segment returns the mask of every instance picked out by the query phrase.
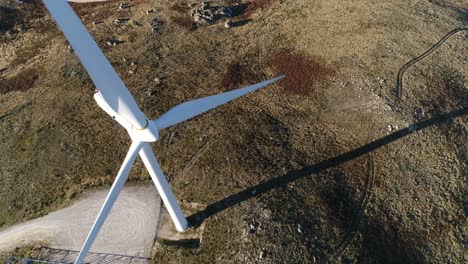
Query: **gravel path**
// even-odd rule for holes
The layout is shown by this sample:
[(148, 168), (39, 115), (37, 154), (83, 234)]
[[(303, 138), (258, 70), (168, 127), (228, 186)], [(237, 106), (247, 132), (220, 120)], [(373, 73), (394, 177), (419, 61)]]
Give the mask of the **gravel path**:
[[(90, 251), (95, 252), (121, 254), (135, 256), (149, 257), (156, 233), (160, 211), (160, 199), (154, 186), (148, 187), (128, 187), (124, 188), (92, 247)], [(87, 195), (69, 207), (49, 214), (43, 217), (14, 226), (0, 232), (0, 252), (11, 251), (14, 247), (29, 244), (33, 242), (48, 242), (51, 247), (60, 249), (79, 250), (87, 235), (107, 194), (107, 191), (97, 191)]]

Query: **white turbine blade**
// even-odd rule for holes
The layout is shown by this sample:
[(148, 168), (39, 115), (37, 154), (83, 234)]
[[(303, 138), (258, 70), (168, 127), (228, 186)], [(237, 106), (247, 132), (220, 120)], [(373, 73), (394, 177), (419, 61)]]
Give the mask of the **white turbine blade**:
[(140, 152), (140, 156), (148, 171), (168, 212), (172, 219), (177, 230), (180, 232), (186, 231), (188, 227), (188, 224), (186, 219), (178, 204), (164, 175), (149, 143), (145, 143)]
[(132, 142), (132, 143), (123, 163), (114, 182), (98, 215), (93, 226), (88, 235), (76, 260), (75, 259), (75, 264), (82, 264), (83, 261), (100, 230), (110, 211), (123, 187), (126, 182), (132, 166), (140, 150), (144, 144), (143, 142)]
[(155, 120), (156, 125), (160, 129), (166, 128), (184, 121), (194, 117), (231, 101), (237, 98), (259, 89), (264, 87), (281, 79), (284, 78), (284, 75), (270, 80), (265, 81), (246, 87), (223, 93), (216, 95), (206, 97), (187, 102), (181, 104), (176, 106), (165, 113)]
[(67, 2), (66, 0), (43, 0), (44, 4), (59, 26), (94, 83), (110, 107), (116, 112), (138, 128), (143, 128), (147, 125), (146, 117), (141, 111), (126, 87), (100, 49), (86, 29), (79, 18)]

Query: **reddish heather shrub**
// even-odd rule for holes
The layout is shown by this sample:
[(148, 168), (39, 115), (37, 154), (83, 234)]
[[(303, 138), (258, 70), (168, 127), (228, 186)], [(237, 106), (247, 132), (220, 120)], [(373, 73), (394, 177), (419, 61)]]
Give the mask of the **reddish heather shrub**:
[(246, 64), (234, 63), (229, 65), (224, 75), (221, 85), (227, 89), (233, 89), (238, 88), (243, 85), (252, 84), (258, 82), (259, 79), (257, 74), (250, 69)]
[(278, 75), (285, 74), (286, 78), (279, 82), (279, 85), (283, 87), (286, 92), (293, 94), (305, 95), (309, 93), (319, 82), (327, 79), (331, 76), (335, 75), (336, 70), (326, 65), (320, 59), (311, 57), (304, 56), (300, 54), (295, 54), (284, 51), (273, 53), (270, 62), (273, 67), (276, 74)]

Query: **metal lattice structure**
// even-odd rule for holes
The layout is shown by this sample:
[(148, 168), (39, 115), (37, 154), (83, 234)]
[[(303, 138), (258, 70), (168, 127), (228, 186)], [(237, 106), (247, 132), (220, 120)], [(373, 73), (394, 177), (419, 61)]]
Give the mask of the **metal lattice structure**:
[[(79, 251), (60, 249), (51, 248), (47, 247), (42, 247), (38, 253), (34, 256), (28, 257), (16, 257), (12, 256), (7, 259), (7, 264), (69, 264), (74, 263), (77, 257), (78, 257)], [(149, 264), (149, 259), (144, 257), (115, 254), (103, 253), (89, 252), (82, 263), (91, 264)]]

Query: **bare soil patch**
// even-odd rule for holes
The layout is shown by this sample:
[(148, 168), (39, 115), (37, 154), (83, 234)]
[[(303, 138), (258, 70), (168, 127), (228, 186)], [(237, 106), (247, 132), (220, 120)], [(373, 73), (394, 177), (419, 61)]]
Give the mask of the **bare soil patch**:
[(287, 76), (278, 84), (284, 88), (285, 92), (293, 94), (304, 95), (308, 94), (314, 87), (319, 82), (327, 79), (336, 74), (336, 70), (328, 66), (319, 58), (308, 57), (304, 55), (290, 53), (286, 51), (279, 51), (272, 56), (270, 61), (275, 71), (276, 75), (285, 75)]

